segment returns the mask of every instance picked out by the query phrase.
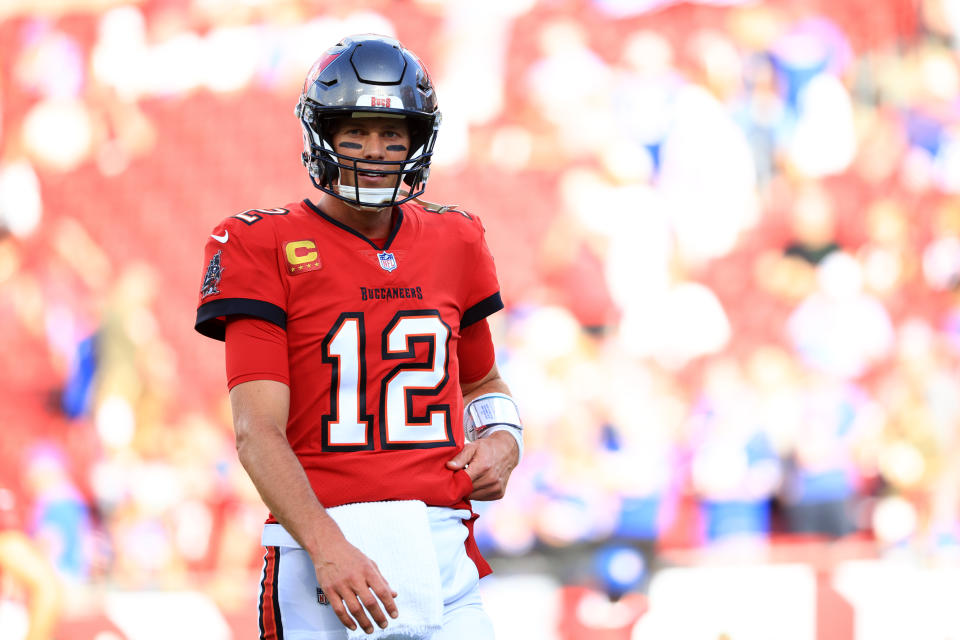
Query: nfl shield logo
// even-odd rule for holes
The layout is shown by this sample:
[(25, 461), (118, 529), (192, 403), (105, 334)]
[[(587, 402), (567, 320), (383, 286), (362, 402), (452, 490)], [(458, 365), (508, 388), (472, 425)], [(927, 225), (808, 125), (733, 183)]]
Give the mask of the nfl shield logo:
[(381, 268), (389, 272), (391, 272), (397, 268), (396, 260), (393, 254), (385, 251), (377, 254), (377, 255)]

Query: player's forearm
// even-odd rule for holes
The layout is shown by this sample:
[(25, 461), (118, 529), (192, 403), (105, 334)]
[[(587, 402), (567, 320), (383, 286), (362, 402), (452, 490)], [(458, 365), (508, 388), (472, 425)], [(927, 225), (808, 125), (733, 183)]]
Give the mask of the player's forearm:
[(495, 366), (486, 377), (478, 382), (467, 385), (462, 385), (462, 393), (465, 406), (475, 398), (488, 393), (502, 393), (511, 396), (509, 388), (506, 383), (500, 376)]
[(250, 477), (264, 502), (277, 520), (312, 557), (317, 557), (323, 545), (323, 541), (331, 536), (343, 536), (338, 527), (318, 500), (301, 465), (283, 434), (273, 426), (265, 425), (238, 430), (237, 441), (238, 456), (242, 465)]
[[(478, 402), (494, 402), (486, 408), (484, 412), (494, 412), (484, 419), (479, 415), (465, 416), (465, 429), (470, 439), (496, 439), (497, 445), (494, 449), (498, 458), (507, 461), (503, 465), (507, 475), (516, 465), (522, 455), (522, 436), (519, 416), (508, 386), (499, 374), (498, 369), (495, 364), (484, 378), (474, 383), (461, 386), (466, 412), (470, 411), (471, 402), (479, 398)], [(482, 397), (488, 394), (494, 394), (507, 397), (486, 400)], [(490, 425), (488, 431), (485, 427), (481, 429), (479, 425)], [(510, 409), (504, 414), (504, 409)]]

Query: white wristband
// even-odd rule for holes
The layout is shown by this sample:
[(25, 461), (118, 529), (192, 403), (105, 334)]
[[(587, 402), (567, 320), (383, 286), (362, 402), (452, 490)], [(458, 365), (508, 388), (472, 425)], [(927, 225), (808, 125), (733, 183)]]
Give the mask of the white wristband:
[(516, 440), (518, 447), (518, 463), (523, 454), (522, 425), (516, 403), (509, 395), (498, 393), (490, 393), (479, 396), (471, 401), (464, 410), (464, 431), (468, 440), (473, 441), (479, 438), (484, 438), (498, 431), (508, 431)]

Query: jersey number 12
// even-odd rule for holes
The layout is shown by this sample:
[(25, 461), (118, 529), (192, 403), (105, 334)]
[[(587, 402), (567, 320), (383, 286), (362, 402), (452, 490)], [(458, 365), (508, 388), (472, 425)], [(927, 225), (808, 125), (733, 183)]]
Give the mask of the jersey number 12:
[[(449, 404), (428, 404), (423, 415), (413, 415), (413, 400), (415, 396), (437, 396), (448, 382), (448, 347), (450, 328), (435, 310), (398, 311), (382, 332), (380, 356), (384, 362), (399, 361), (383, 378), (380, 389), (379, 424), (380, 447), (384, 449), (402, 449), (447, 446), (453, 444)], [(338, 451), (374, 449), (374, 417), (367, 412), (366, 330), (363, 312), (342, 313), (322, 343), (323, 361), (332, 367), (330, 413), (322, 417), (323, 450)], [(416, 360), (416, 344), (426, 344), (427, 356), (424, 362)]]

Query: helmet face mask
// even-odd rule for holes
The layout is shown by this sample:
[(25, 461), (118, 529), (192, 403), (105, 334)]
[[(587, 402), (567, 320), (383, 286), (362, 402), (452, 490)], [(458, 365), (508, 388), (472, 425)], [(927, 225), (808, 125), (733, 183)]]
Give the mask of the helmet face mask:
[[(402, 47), (398, 41), (381, 36), (363, 35), (347, 38), (326, 52), (312, 67), (307, 77), (295, 112), (301, 123), (304, 145), (302, 160), (315, 187), (334, 197), (361, 208), (380, 209), (405, 202), (424, 193), (440, 121), (435, 93), (426, 69), (416, 56)], [(371, 160), (343, 154), (334, 149), (332, 139), (337, 119), (363, 117), (401, 117), (405, 119), (411, 139), (411, 150), (405, 160)], [(363, 172), (398, 177), (393, 188), (367, 189), (357, 186), (340, 186), (340, 174), (353, 171), (353, 185), (358, 185), (358, 161), (364, 164)]]

